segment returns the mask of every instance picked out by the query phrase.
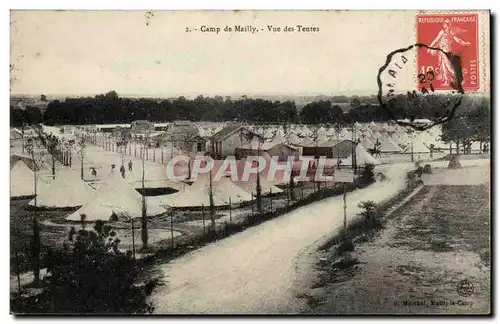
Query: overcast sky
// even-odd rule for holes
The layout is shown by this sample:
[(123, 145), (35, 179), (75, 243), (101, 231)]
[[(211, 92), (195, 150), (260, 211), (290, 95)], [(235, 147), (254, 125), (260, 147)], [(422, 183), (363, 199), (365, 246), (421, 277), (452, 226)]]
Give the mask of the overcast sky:
[[(317, 12), (180, 12), (158, 11), (149, 19), (144, 11), (58, 11), (23, 11), (11, 13), (11, 62), (18, 69), (13, 75), (12, 94), (61, 94), (76, 95), (104, 93), (112, 89), (122, 94), (155, 96), (246, 93), (251, 94), (377, 94), (376, 78), (379, 67), (385, 63), (386, 56), (391, 50), (414, 44), (415, 12), (337, 12), (333, 11)], [(227, 25), (233, 27), (251, 25), (264, 30), (257, 33), (205, 33), (193, 31), (203, 25), (223, 28)], [(320, 31), (307, 33), (291, 32), (267, 32), (267, 24), (281, 27), (292, 26), (296, 29), (298, 24), (318, 27)], [(194, 30), (186, 34), (186, 27)]]

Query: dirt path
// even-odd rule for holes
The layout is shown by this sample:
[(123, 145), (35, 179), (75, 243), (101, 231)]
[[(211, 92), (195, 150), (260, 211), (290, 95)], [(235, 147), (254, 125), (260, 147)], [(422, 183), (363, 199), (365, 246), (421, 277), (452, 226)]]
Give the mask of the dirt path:
[[(340, 227), (343, 221), (342, 197), (334, 197), (309, 205), (202, 248), (172, 262), (158, 267), (160, 271), (164, 273), (167, 285), (156, 291), (152, 298), (156, 313), (290, 313), (298, 313), (303, 306), (303, 300), (295, 298), (302, 288), (298, 283), (304, 283), (303, 274), (310, 272), (305, 269), (311, 265), (308, 261), (304, 264), (296, 259), (313, 245), (329, 236), (335, 229)], [(396, 194), (404, 185), (404, 175), (409, 165), (397, 168), (391, 167), (388, 172), (390, 180), (348, 194), (348, 217), (354, 217), (358, 211), (357, 202), (368, 198), (377, 201), (384, 200)]]
[[(319, 277), (324, 281), (308, 292), (309, 308), (307, 313), (351, 314), (392, 314), (396, 313), (451, 314), (485, 314), (489, 312), (490, 294), (490, 253), (489, 166), (483, 166), (458, 170), (437, 170), (435, 175), (426, 176), (425, 185), (407, 204), (393, 214), (383, 230), (374, 241), (357, 245), (348, 258), (354, 262), (345, 269), (333, 268), (321, 271)], [(468, 297), (458, 287), (462, 280), (475, 289)]]

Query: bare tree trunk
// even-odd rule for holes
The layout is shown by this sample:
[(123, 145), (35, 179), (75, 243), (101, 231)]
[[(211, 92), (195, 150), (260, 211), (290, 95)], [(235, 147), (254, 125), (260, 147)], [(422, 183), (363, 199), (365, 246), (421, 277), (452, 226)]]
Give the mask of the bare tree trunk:
[(147, 249), (148, 247), (148, 242), (147, 221), (147, 207), (146, 200), (144, 195), (145, 181), (145, 169), (144, 154), (144, 150), (142, 150), (142, 190), (143, 188), (142, 198), (141, 203), (142, 201), (142, 207), (141, 228), (141, 237), (143, 245), (143, 249)]
[(215, 217), (215, 207), (213, 197), (213, 193), (212, 176), (212, 172), (210, 169), (209, 176), (209, 197), (210, 209), (211, 227), (214, 233), (215, 233), (216, 228)]

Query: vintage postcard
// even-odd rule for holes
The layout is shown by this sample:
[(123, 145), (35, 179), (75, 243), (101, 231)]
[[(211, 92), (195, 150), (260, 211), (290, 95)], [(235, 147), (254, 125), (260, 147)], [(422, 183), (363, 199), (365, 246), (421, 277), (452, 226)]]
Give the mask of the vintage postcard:
[(10, 303), (11, 314), (184, 314), (372, 315), (415, 314), (491, 315), (491, 213), (490, 182), (491, 140), (490, 11), (68, 11), (13, 10), (10, 14)]

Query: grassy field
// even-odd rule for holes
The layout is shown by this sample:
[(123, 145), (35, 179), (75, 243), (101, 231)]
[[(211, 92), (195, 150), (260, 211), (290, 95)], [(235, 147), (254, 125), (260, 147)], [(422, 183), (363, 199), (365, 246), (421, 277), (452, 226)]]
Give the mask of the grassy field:
[[(404, 206), (391, 215), (386, 221), (385, 226), (372, 241), (355, 244), (354, 251), (348, 253), (336, 263), (323, 266), (319, 271), (318, 281), (308, 294), (309, 313), (354, 314), (489, 314), (491, 293), (490, 280), (490, 199), (487, 167), (469, 169), (470, 177), (462, 180), (474, 180), (475, 185), (426, 185)], [(457, 287), (462, 280), (468, 280), (474, 287), (473, 293), (469, 296), (460, 295)], [(438, 170), (435, 175), (439, 178), (441, 172), (450, 172), (450, 170)], [(476, 184), (478, 177), (482, 179), (483, 184)]]

